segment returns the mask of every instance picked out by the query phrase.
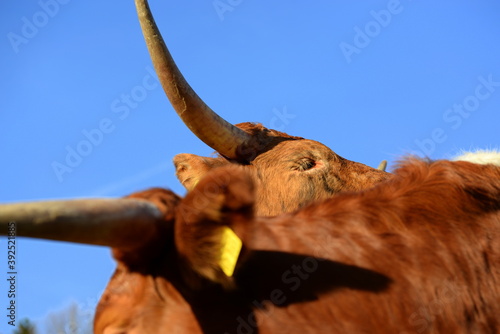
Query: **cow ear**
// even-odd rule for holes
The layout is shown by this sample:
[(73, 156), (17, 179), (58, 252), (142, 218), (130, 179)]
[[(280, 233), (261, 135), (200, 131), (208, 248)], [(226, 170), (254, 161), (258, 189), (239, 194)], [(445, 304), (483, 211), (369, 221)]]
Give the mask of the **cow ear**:
[(233, 273), (241, 264), (243, 258), (242, 249), (245, 231), (248, 226), (247, 222), (253, 218), (254, 195), (254, 186), (250, 175), (241, 167), (233, 165), (216, 169), (208, 174), (185, 198), (177, 208), (175, 228), (175, 241), (177, 250), (183, 262), (187, 281), (195, 288), (201, 284), (200, 276), (229, 288), (233, 286)]
[(182, 199), (174, 193), (168, 190), (160, 188), (152, 188), (131, 194), (125, 198), (145, 200), (154, 204), (160, 213), (158, 219), (154, 224), (144, 225), (142, 229), (137, 231), (137, 234), (143, 242), (134, 244), (134, 247), (113, 247), (113, 255), (116, 260), (121, 262), (125, 262), (131, 265), (138, 263), (144, 263), (145, 259), (156, 258), (155, 254), (161, 251), (164, 247), (165, 240), (173, 240), (173, 233), (176, 208)]
[(133, 193), (124, 198), (139, 199), (146, 200), (156, 205), (162, 214), (165, 221), (170, 221), (174, 219), (175, 209), (180, 201), (180, 197), (174, 193), (168, 190), (161, 188), (156, 187), (145, 190)]
[(176, 171), (176, 175), (178, 179), (187, 190), (191, 191), (202, 178), (211, 170), (215, 168), (229, 163), (225, 158), (211, 158), (203, 157), (191, 154), (177, 154), (173, 160)]

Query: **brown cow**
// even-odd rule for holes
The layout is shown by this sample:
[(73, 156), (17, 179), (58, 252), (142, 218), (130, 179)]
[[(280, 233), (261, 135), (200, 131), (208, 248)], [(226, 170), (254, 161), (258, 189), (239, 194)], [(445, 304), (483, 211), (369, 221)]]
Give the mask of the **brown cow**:
[(225, 121), (208, 107), (186, 82), (167, 49), (150, 11), (146, 0), (136, 0), (137, 11), (143, 32), (156, 72), (173, 107), (189, 128), (202, 140), (220, 154), (219, 158), (202, 157), (190, 154), (180, 154), (175, 157), (174, 162), (179, 180), (190, 191), (211, 168), (232, 163), (240, 164), (251, 171), (257, 182), (257, 214), (269, 216), (292, 211), (310, 202), (330, 197), (341, 191), (355, 191), (367, 188), (388, 178), (389, 174), (362, 164), (344, 159), (319, 142), (289, 135), (278, 131), (266, 128), (259, 124), (245, 123), (234, 126)]
[[(201, 170), (185, 163), (185, 181), (194, 189), (183, 201), (172, 192), (156, 189), (132, 195), (137, 200), (105, 201), (104, 205), (91, 201), (34, 205), (27, 212), (10, 205), (14, 212), (0, 215), (18, 222), (18, 235), (112, 246), (118, 266), (98, 307), (95, 323), (95, 333), (150, 333), (170, 331), (195, 333), (354, 332), (498, 332), (498, 281), (499, 171), (495, 166), (482, 167), (467, 163), (440, 162), (432, 164), (414, 161), (397, 170), (395, 179), (370, 190), (314, 203), (294, 213), (273, 218), (256, 218), (256, 214), (271, 215), (292, 210), (314, 200), (322, 199), (340, 191), (366, 189), (387, 178), (385, 174), (339, 157), (322, 145), (246, 123), (239, 128), (230, 127), (214, 137), (243, 130), (243, 140), (228, 148), (213, 147), (224, 157), (213, 161), (197, 157), (192, 161), (201, 162)], [(244, 243), (233, 277), (228, 275), (220, 268), (223, 227), (230, 227)], [(275, 198), (264, 194), (262, 183), (271, 184), (261, 176), (268, 169), (299, 190), (291, 198), (284, 187), (271, 207), (266, 203)], [(224, 165), (238, 161), (243, 167), (230, 166), (216, 170), (194, 186), (211, 167)], [(191, 96), (179, 96), (177, 101), (189, 109)], [(174, 95), (187, 89), (178, 83)], [(160, 77), (167, 75), (157, 67)]]
[[(256, 204), (255, 185), (247, 170), (239, 166), (228, 166), (211, 171), (183, 200), (168, 190), (154, 189), (134, 194), (128, 199), (105, 202), (99, 210), (92, 201), (63, 202), (59, 208), (53, 203), (20, 209), (14, 205), (0, 206), (0, 217), (17, 221), (17, 234), (21, 235), (112, 246), (117, 268), (97, 308), (94, 327), (95, 333), (315, 333), (499, 333), (500, 326), (500, 167), (460, 161), (427, 162), (411, 159), (400, 165), (392, 179), (365, 191), (340, 194), (332, 198), (313, 203), (295, 212), (274, 217), (255, 217), (254, 208)], [(223, 250), (228, 244), (223, 237), (232, 230), (242, 242), (241, 252), (228, 253), (236, 263), (233, 275), (225, 273), (221, 260), (228, 256)], [(127, 214), (117, 217), (116, 212), (124, 209), (128, 208)]]
[[(440, 161), (433, 163), (410, 160), (397, 169), (395, 179), (363, 192), (346, 194), (310, 205), (294, 213), (272, 218), (254, 217), (255, 185), (243, 168), (229, 167), (213, 171), (179, 203), (175, 195), (167, 191), (156, 189), (136, 194), (131, 197), (147, 199), (159, 206), (167, 215), (161, 230), (152, 241), (140, 247), (126, 251), (115, 249), (114, 253), (119, 265), (98, 307), (95, 320), (96, 333), (112, 332), (129, 333), (177, 332), (188, 333), (499, 333), (500, 323), (500, 168), (461, 162)], [(224, 225), (230, 227), (244, 243), (233, 278), (224, 274), (218, 264), (221, 246), (221, 230)]]

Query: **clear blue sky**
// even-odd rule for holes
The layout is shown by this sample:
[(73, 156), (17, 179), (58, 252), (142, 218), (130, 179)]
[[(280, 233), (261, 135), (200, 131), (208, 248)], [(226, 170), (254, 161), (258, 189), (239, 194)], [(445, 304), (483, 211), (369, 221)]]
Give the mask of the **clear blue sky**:
[[(500, 117), (500, 3), (496, 1), (373, 1), (360, 3), (352, 1), (236, 1), (217, 12), (212, 1), (151, 1), (151, 6), (169, 47), (180, 68), (192, 85), (211, 107), (232, 123), (255, 121), (291, 134), (321, 141), (342, 156), (374, 166), (384, 159), (393, 162), (406, 153), (417, 151), (432, 158), (448, 158), (462, 149), (499, 147)], [(168, 187), (181, 194), (183, 190), (175, 177), (171, 159), (180, 152), (208, 155), (212, 152), (183, 126), (150, 72), (152, 67), (137, 20), (133, 1), (83, 1), (61, 0), (21, 1), (7, 0), (0, 5), (0, 92), (0, 202), (88, 197), (117, 197), (152, 186)], [(76, 300), (85, 310), (93, 308), (115, 267), (109, 249), (63, 243), (20, 239), (18, 243), (18, 320), (25, 316), (38, 320)], [(5, 275), (6, 249), (4, 237), (0, 242), (0, 278)], [(0, 284), (0, 310), (7, 306), (5, 284)], [(6, 318), (1, 315), (0, 332), (7, 333)]]

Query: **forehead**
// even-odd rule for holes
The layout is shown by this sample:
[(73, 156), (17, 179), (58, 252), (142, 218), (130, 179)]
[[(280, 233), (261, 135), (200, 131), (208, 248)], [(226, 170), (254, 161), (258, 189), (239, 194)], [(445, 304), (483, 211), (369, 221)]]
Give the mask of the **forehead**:
[(259, 162), (263, 160), (277, 161), (286, 160), (293, 158), (299, 158), (306, 157), (318, 159), (321, 158), (331, 158), (337, 155), (329, 148), (323, 144), (313, 140), (301, 139), (299, 140), (289, 140), (281, 141), (271, 148), (257, 156), (254, 160), (255, 162)]

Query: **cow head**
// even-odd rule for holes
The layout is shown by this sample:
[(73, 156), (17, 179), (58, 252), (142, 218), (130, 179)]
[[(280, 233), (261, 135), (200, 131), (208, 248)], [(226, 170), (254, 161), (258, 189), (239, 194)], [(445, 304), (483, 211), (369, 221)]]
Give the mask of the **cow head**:
[(218, 152), (219, 157), (215, 158), (202, 157), (191, 154), (179, 154), (174, 159), (177, 177), (188, 190), (192, 189), (208, 171), (216, 167), (233, 163), (238, 164), (251, 171), (257, 186), (257, 215), (273, 215), (294, 210), (312, 201), (330, 197), (339, 192), (346, 191), (355, 191), (368, 188), (389, 177), (388, 173), (343, 158), (324, 145), (315, 141), (293, 136), (252, 123), (242, 123), (234, 126), (224, 120), (207, 106), (189, 85), (177, 67), (167, 48), (155, 23), (146, 0), (136, 0), (137, 11), (145, 39), (156, 71), (164, 89), (172, 105), (183, 121), (193, 133), (209, 146)]
[[(183, 199), (169, 191), (161, 189), (152, 189), (130, 195), (129, 200), (145, 200), (153, 204), (162, 212), (161, 219), (151, 226), (155, 230), (150, 240), (134, 248), (113, 247), (113, 254), (117, 262), (117, 269), (101, 299), (96, 311), (95, 333), (136, 333), (154, 333), (163, 328), (174, 332), (201, 333), (208, 328), (202, 328), (196, 313), (197, 306), (205, 309), (207, 303), (224, 303), (213, 307), (227, 309), (228, 301), (220, 297), (227, 292), (231, 293), (235, 288), (233, 278), (224, 273), (220, 265), (221, 251), (224, 246), (223, 235), (229, 219), (237, 216), (252, 217), (253, 188), (246, 175), (235, 173), (231, 170), (219, 169), (213, 176), (204, 180)], [(235, 261), (238, 256), (237, 252), (231, 255)], [(227, 314), (219, 314), (219, 318), (226, 318)]]

